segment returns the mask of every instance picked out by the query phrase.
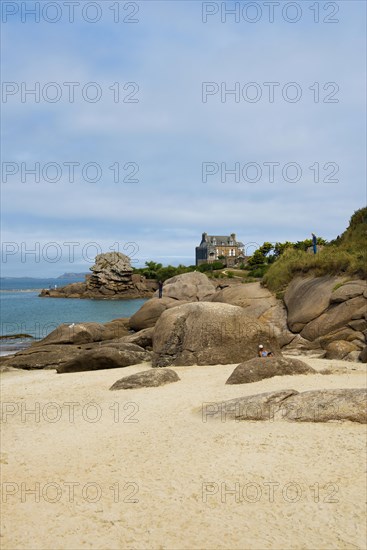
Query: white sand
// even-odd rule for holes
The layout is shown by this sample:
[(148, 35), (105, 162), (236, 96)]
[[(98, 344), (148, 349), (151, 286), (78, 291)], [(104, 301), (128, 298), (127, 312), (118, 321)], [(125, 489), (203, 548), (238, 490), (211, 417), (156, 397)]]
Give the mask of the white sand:
[[(147, 364), (116, 370), (57, 375), (54, 371), (10, 372), (2, 375), (3, 410), (16, 412), (2, 419), (2, 529), (0, 543), (2, 549), (202, 549), (365, 549), (366, 529), (364, 518), (366, 495), (366, 426), (350, 422), (325, 424), (280, 422), (223, 422), (213, 419), (203, 422), (197, 411), (203, 402), (211, 402), (290, 387), (301, 391), (320, 388), (348, 388), (365, 387), (365, 365), (304, 358), (315, 369), (344, 366), (349, 372), (340, 374), (278, 377), (251, 384), (231, 386), (223, 385), (235, 365), (175, 368), (182, 381), (162, 387), (110, 392), (109, 387), (120, 377), (147, 369)], [(33, 408), (37, 402), (40, 408), (40, 419), (20, 413)], [(67, 402), (77, 403), (71, 423)], [(91, 421), (97, 411), (101, 416), (95, 423)], [(56, 412), (60, 420), (52, 422)], [(71, 482), (75, 484), (73, 500)], [(85, 406), (92, 402), (99, 407)], [(37, 493), (24, 492), (33, 488)]]

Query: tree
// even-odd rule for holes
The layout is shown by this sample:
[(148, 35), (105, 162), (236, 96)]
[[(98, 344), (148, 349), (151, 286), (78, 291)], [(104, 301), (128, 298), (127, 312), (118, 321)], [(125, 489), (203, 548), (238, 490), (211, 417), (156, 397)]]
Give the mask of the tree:
[(284, 253), (284, 251), (288, 248), (289, 248), (293, 247), (293, 243), (287, 241), (283, 243), (277, 242), (274, 247), (274, 256), (277, 258)]
[(157, 271), (163, 267), (161, 263), (157, 263), (153, 261), (146, 261), (145, 264), (149, 270), (153, 271)]
[(248, 265), (252, 267), (257, 266), (265, 264), (264, 263), (265, 258), (263, 254), (260, 250), (261, 249), (257, 249), (254, 253), (249, 259), (248, 261)]
[(263, 245), (258, 248), (251, 257), (248, 261), (248, 265), (252, 267), (256, 266), (260, 266), (268, 263), (267, 256), (272, 249), (273, 249), (273, 245), (269, 242), (264, 242)]
[(173, 266), (169, 265), (168, 266), (159, 268), (156, 273), (156, 278), (164, 282), (166, 280), (178, 274), (177, 272), (177, 268)]

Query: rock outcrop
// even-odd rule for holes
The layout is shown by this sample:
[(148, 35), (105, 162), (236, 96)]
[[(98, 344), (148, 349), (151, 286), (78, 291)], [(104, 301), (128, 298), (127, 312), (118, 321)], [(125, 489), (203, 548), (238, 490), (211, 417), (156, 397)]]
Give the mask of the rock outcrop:
[(148, 300), (130, 319), (129, 325), (131, 329), (138, 331), (150, 327), (154, 327), (158, 319), (165, 310), (190, 302), (205, 301), (215, 294), (215, 287), (208, 278), (207, 276), (199, 272), (191, 272), (175, 276), (166, 280), (163, 285), (163, 294), (161, 299), (157, 291), (152, 299)]
[(143, 276), (133, 273), (129, 257), (119, 252), (110, 252), (102, 254), (96, 256), (95, 263), (90, 269), (92, 274), (86, 276), (86, 282), (75, 283), (56, 289), (51, 289), (43, 290), (39, 296), (43, 297), (89, 298), (100, 299), (120, 299), (144, 297), (151, 297), (158, 284), (154, 281), (147, 281)]
[(130, 334), (127, 325), (128, 319), (116, 319), (114, 321), (104, 324), (90, 322), (86, 323), (73, 323), (69, 325), (65, 324), (60, 325), (53, 331), (38, 343), (34, 342), (33, 347), (41, 344), (42, 346), (52, 344), (81, 344), (115, 339)]
[(77, 355), (81, 352), (82, 346), (53, 344), (43, 345), (40, 343), (36, 346), (32, 346), (13, 355), (5, 357), (3, 363), (7, 366), (19, 369), (29, 370), (40, 369), (55, 369)]
[(139, 331), (147, 328), (154, 327), (158, 319), (165, 310), (170, 308), (179, 306), (186, 302), (166, 297), (162, 297), (161, 299), (157, 298), (153, 298), (144, 303), (142, 307), (129, 319), (129, 326), (132, 330)]
[[(141, 334), (139, 338), (135, 335), (130, 333), (127, 327), (128, 319), (122, 318), (104, 324), (92, 323), (61, 325), (42, 340), (34, 342), (30, 347), (15, 354), (3, 358), (2, 363), (6, 366), (28, 370), (37, 369), (56, 369), (75, 359), (85, 352), (90, 352), (94, 350), (104, 352), (108, 347), (126, 354), (131, 354), (131, 359), (122, 359), (125, 363), (131, 360), (134, 364), (136, 358), (146, 361), (150, 359), (150, 355), (139, 343), (151, 348), (152, 343), (151, 334)], [(133, 356), (137, 352), (145, 354), (144, 356)]]
[(291, 332), (300, 333), (307, 323), (320, 316), (329, 307), (332, 291), (335, 285), (340, 283), (342, 279), (329, 276), (316, 278), (312, 277), (301, 278), (303, 277), (296, 277), (289, 284), (285, 293), (284, 299), (288, 312), (288, 325)]
[(134, 389), (142, 387), (156, 387), (179, 381), (180, 379), (176, 372), (171, 369), (165, 368), (167, 369), (153, 369), (128, 376), (118, 380), (111, 386), (110, 390), (130, 389)]
[(308, 374), (315, 373), (316, 371), (300, 360), (292, 358), (278, 357), (256, 357), (238, 365), (227, 380), (225, 384), (239, 384), (250, 383), (277, 376)]
[(281, 346), (285, 345), (291, 342), (295, 335), (289, 331), (287, 324), (287, 311), (282, 301), (277, 299), (269, 290), (263, 287), (257, 282), (254, 283), (239, 284), (220, 290), (210, 297), (210, 301), (215, 303), (219, 302), (238, 306), (243, 308), (246, 314), (263, 322), (271, 327)]
[(171, 365), (182, 366), (197, 364), (201, 365), (237, 363), (257, 356), (259, 342), (272, 351), (276, 355), (280, 355), (280, 349), (277, 340), (269, 328), (258, 320), (248, 316), (241, 307), (221, 303), (201, 302), (199, 303), (190, 303), (166, 310), (161, 316), (155, 326), (153, 337), (153, 367), (163, 367)]
[(357, 348), (353, 343), (347, 341), (341, 340), (337, 340), (332, 342), (327, 345), (326, 350), (325, 359), (343, 359), (348, 356), (351, 352), (358, 351), (358, 355), (360, 353)]
[(343, 327), (347, 326), (352, 319), (353, 315), (367, 305), (367, 301), (362, 295), (337, 304), (332, 304), (319, 316), (308, 323), (301, 331), (301, 336), (312, 341)]
[(121, 340), (128, 343), (133, 343), (145, 349), (150, 350), (152, 349), (153, 337), (154, 329), (152, 326), (151, 328), (143, 329), (138, 332), (122, 337)]
[(246, 421), (252, 420), (283, 420), (301, 422), (316, 422), (343, 421), (347, 420), (360, 423), (367, 423), (367, 389), (351, 389), (315, 390), (300, 393), (296, 390), (290, 389), (253, 395), (217, 403), (208, 403), (203, 405), (202, 413), (204, 421), (211, 419)]
[(141, 363), (150, 360), (150, 354), (142, 349), (140, 351), (132, 350), (128, 347), (125, 349), (116, 349), (113, 347), (98, 348), (82, 352), (65, 363), (57, 367), (57, 373), (67, 373), (125, 367), (132, 365)]
[(283, 351), (287, 353), (299, 353), (302, 345), (304, 350), (319, 350), (322, 356), (332, 359), (356, 360), (356, 358), (366, 344), (367, 324), (367, 282), (362, 280), (347, 280), (341, 277), (323, 276), (325, 277), (296, 277), (288, 286), (284, 299), (288, 312), (288, 324), (291, 331), (297, 333), (297, 337), (284, 347)]
[[(172, 277), (164, 282), (163, 289), (163, 297), (166, 297), (181, 301), (195, 302), (196, 301), (207, 301), (215, 292), (215, 287), (205, 274), (198, 272), (191, 272)], [(158, 297), (158, 292), (156, 292), (155, 297)]]

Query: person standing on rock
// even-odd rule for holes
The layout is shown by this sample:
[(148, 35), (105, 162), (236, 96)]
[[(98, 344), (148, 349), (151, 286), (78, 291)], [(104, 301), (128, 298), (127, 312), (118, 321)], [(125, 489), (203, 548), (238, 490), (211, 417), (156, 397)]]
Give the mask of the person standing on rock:
[(315, 234), (313, 232), (312, 235), (312, 241), (313, 251), (315, 255), (317, 252), (317, 238)]
[(162, 298), (163, 290), (163, 282), (160, 280), (159, 279), (158, 284), (159, 298)]

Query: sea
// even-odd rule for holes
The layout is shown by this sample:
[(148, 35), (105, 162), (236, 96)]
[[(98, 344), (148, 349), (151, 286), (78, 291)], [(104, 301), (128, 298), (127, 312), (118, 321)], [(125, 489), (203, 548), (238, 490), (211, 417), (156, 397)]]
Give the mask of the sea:
[(0, 313), (1, 317), (0, 332), (0, 355), (8, 355), (30, 346), (35, 340), (39, 340), (45, 337), (62, 323), (71, 323), (94, 322), (105, 323), (114, 319), (124, 317), (130, 317), (142, 306), (146, 299), (117, 300), (110, 300), (76, 299), (39, 297), (40, 290), (50, 288), (61, 287), (74, 282), (84, 281), (84, 277), (59, 279), (51, 278), (40, 279), (34, 278), (0, 278)]

